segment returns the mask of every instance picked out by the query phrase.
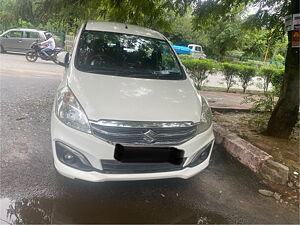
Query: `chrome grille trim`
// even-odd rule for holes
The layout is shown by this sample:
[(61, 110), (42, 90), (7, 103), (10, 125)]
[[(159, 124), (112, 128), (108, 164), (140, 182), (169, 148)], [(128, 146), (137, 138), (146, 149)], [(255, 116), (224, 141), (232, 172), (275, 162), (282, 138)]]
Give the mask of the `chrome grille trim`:
[(166, 145), (171, 146), (182, 144), (195, 136), (197, 132), (197, 124), (190, 122), (159, 122), (129, 121), (107, 120), (101, 120), (99, 121), (90, 121), (91, 126), (93, 135), (109, 143), (113, 144), (142, 145), (158, 145), (162, 146)]

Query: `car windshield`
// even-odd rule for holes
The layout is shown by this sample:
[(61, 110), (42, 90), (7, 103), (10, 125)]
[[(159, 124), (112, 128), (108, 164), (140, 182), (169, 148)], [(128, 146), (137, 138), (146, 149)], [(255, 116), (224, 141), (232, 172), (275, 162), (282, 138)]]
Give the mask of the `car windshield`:
[(154, 79), (178, 80), (185, 79), (185, 76), (181, 69), (179, 63), (167, 41), (151, 38), (128, 34), (94, 31), (84, 31), (81, 35), (78, 46), (75, 61), (75, 65), (78, 70), (92, 73), (141, 78)]

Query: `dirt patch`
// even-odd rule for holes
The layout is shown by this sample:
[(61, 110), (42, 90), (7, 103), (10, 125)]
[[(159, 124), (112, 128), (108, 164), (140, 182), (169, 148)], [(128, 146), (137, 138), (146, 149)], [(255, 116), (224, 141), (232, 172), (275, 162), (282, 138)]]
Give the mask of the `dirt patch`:
[(228, 130), (236, 134), (247, 141), (271, 155), (275, 161), (279, 162), (289, 167), (289, 179), (286, 185), (276, 185), (265, 180), (261, 181), (277, 192), (281, 193), (282, 195), (281, 199), (276, 199), (276, 202), (281, 203), (299, 205), (299, 200), (300, 186), (299, 181), (300, 167), (299, 163), (300, 159), (299, 148), (299, 121), (291, 136), (288, 140), (271, 137), (263, 135), (262, 131), (266, 129), (267, 123), (271, 114), (257, 113), (237, 112), (223, 113), (224, 114), (214, 111), (214, 121)]
[(231, 113), (221, 114), (214, 111), (214, 121), (231, 131), (235, 133), (244, 139), (273, 156), (274, 160), (279, 162), (289, 167), (292, 174), (295, 172), (299, 174), (300, 169), (299, 160), (300, 155), (299, 152), (299, 127), (295, 127), (294, 131), (289, 140), (275, 138), (273, 137), (265, 136), (261, 133), (266, 127), (270, 114), (248, 113), (241, 112), (237, 113)]

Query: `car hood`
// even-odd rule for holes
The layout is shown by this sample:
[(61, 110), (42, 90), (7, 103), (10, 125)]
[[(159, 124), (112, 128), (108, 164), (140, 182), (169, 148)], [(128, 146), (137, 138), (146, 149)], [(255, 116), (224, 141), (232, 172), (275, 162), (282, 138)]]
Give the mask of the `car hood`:
[(168, 80), (146, 79), (124, 77), (96, 74), (81, 72), (76, 70), (72, 72), (68, 79), (68, 84), (71, 89), (79, 101), (86, 113), (89, 120), (111, 119), (112, 120), (147, 121), (189, 121), (198, 122), (200, 118), (201, 101), (191, 83), (189, 79), (183, 80)]

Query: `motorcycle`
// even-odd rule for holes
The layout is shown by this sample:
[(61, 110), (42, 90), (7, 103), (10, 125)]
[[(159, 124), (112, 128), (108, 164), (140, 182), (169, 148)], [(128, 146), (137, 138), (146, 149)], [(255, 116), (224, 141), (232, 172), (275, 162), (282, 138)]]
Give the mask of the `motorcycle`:
[(60, 48), (56, 48), (53, 50), (47, 51), (49, 57), (45, 56), (41, 51), (43, 49), (38, 42), (39, 41), (36, 41), (32, 43), (30, 47), (32, 49), (28, 51), (25, 56), (28, 61), (31, 62), (35, 62), (38, 58), (39, 57), (43, 60), (49, 61), (52, 60), (53, 62), (58, 64), (57, 58), (57, 54), (61, 52), (63, 50)]

